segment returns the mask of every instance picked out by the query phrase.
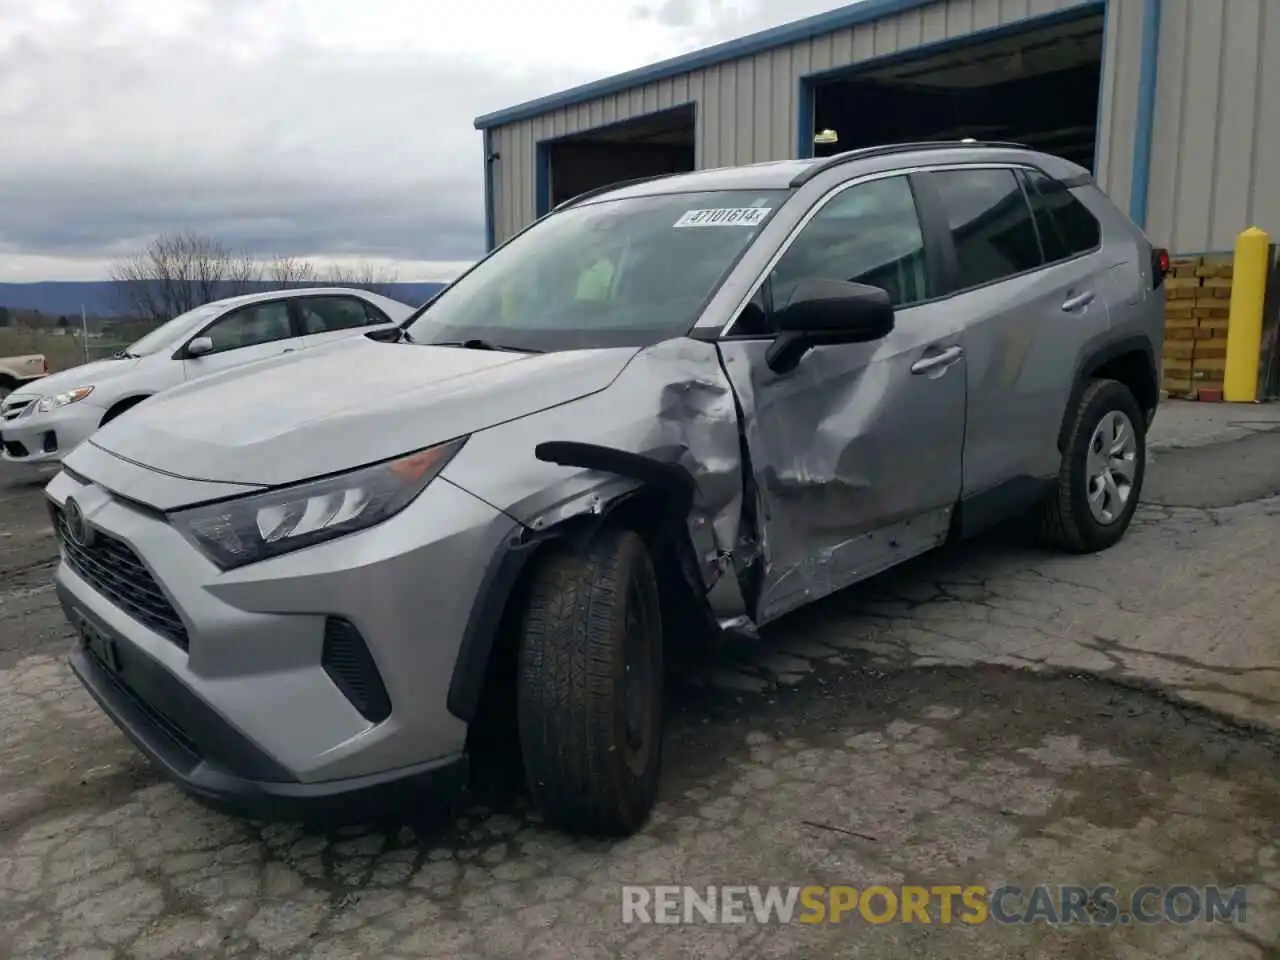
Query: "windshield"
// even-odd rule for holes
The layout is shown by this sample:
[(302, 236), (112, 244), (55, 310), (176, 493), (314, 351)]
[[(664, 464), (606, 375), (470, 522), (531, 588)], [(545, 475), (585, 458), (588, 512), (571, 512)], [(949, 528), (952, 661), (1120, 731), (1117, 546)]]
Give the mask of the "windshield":
[(178, 316), (155, 329), (127, 347), (124, 353), (130, 356), (138, 357), (147, 356), (164, 350), (185, 335), (188, 330), (209, 321), (219, 314), (224, 307), (217, 304), (206, 304)]
[(787, 190), (686, 193), (604, 201), (570, 208), (540, 221), (440, 293), (406, 329), (413, 343), (440, 344), (482, 340), (493, 346), (536, 351), (647, 345), (688, 333), (705, 304), (775, 209), (788, 197)]

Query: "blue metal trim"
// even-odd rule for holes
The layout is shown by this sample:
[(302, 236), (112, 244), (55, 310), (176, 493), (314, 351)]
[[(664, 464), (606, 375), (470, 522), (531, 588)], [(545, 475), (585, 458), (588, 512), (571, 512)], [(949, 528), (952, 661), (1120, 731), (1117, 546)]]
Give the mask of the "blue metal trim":
[(1129, 217), (1142, 229), (1146, 227), (1158, 69), (1159, 42), (1162, 0), (1145, 0), (1139, 69), (1138, 95), (1133, 164), (1130, 187)]
[(539, 218), (550, 212), (550, 141), (539, 141), (535, 148), (535, 216)]
[(814, 108), (814, 84), (810, 76), (802, 76), (798, 82), (797, 111), (798, 122), (796, 159), (808, 159), (814, 156), (815, 117)]
[(863, 0), (841, 8), (709, 47), (641, 68), (606, 78), (478, 117), (474, 122), (476, 129), (485, 129), (510, 123), (614, 93), (779, 47), (802, 40), (927, 6), (937, 0)]
[(482, 134), (484, 157), (484, 213), (485, 245), (486, 253), (492, 251), (496, 245), (494, 198), (494, 177), (491, 145), (492, 141), (490, 130), (484, 130)]
[(928, 42), (904, 51), (898, 51), (811, 73), (800, 77), (797, 113), (797, 160), (812, 157), (815, 116), (813, 110), (815, 88), (818, 84), (842, 77), (853, 76), (868, 68), (875, 68), (948, 49), (966, 46), (975, 42), (983, 42), (1093, 15), (1102, 12), (1105, 18), (1108, 0), (1085, 0), (1072, 6), (1048, 13), (1035, 15), (1016, 21), (974, 31), (965, 35)]

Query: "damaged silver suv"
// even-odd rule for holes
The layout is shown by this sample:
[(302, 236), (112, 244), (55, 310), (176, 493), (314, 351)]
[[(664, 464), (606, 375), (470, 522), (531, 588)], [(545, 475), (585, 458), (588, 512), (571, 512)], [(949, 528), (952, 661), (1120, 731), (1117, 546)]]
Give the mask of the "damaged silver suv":
[(952, 539), (1028, 513), (1060, 548), (1085, 553), (1112, 546), (1129, 526), (1143, 484), (1146, 430), (1155, 412), (1167, 260), (1074, 164), (1014, 144), (930, 143), (868, 149), (838, 156), (677, 175), (603, 189), (565, 204), (496, 250), (396, 330), (223, 373), (175, 389), (105, 427), (72, 453), (47, 489), (61, 550), (56, 589), (82, 640), (71, 662), (83, 684), (142, 751), (195, 798), (258, 818), (353, 818), (459, 795), (486, 744), (514, 735), (529, 790), (547, 820), (577, 833), (619, 834), (640, 828), (656, 798), (662, 749), (664, 660), (702, 638), (743, 633)]

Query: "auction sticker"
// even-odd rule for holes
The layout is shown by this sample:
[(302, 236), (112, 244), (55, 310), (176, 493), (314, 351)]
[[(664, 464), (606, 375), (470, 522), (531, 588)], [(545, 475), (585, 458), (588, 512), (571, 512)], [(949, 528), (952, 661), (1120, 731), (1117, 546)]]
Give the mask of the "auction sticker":
[(760, 225), (771, 212), (771, 208), (763, 207), (753, 207), (751, 208), (725, 208), (690, 210), (684, 213), (673, 226), (677, 228), (708, 226), (722, 226), (755, 227)]

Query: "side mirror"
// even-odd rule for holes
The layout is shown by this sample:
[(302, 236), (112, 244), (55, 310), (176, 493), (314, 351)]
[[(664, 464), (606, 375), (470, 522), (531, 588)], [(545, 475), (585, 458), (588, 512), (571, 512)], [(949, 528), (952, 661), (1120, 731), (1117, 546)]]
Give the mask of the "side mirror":
[(887, 336), (894, 328), (894, 309), (888, 292), (884, 289), (854, 282), (810, 278), (799, 282), (777, 314), (778, 335), (766, 354), (766, 361), (773, 370), (780, 373), (792, 369), (809, 349), (819, 345), (872, 342)]
[(186, 350), (186, 356), (190, 358), (197, 358), (212, 353), (214, 349), (214, 344), (212, 339), (207, 336), (201, 336), (193, 339), (188, 343)]

